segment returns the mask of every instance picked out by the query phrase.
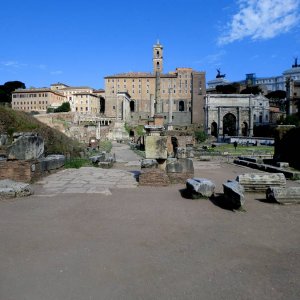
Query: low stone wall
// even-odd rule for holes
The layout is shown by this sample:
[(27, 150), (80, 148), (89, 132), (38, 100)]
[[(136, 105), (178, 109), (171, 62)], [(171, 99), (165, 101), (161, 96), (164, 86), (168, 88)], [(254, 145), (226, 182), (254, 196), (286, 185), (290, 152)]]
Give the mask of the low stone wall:
[(168, 177), (164, 171), (160, 169), (156, 168), (151, 168), (147, 169), (142, 169), (142, 170), (139, 176), (139, 184), (145, 186), (168, 186), (170, 182)]
[(23, 182), (28, 183), (36, 180), (54, 171), (63, 167), (65, 162), (65, 157), (62, 155), (53, 155), (37, 160), (6, 160), (0, 161), (0, 180), (5, 179), (10, 179), (19, 182)]
[(10, 161), (0, 161), (0, 180), (5, 179), (10, 179), (15, 181), (24, 182), (30, 182), (32, 178), (31, 169), (32, 161), (25, 161), (14, 160)]

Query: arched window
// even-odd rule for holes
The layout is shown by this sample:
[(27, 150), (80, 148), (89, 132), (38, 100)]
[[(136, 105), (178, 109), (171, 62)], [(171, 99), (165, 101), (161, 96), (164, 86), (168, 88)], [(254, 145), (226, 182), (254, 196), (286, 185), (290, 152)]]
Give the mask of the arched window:
[(182, 101), (179, 101), (179, 105), (178, 110), (180, 111), (184, 111), (185, 109), (184, 101), (180, 100)]
[(159, 52), (158, 50), (156, 54), (157, 58), (159, 58)]
[(160, 63), (158, 61), (157, 63), (157, 67), (159, 70), (160, 66)]

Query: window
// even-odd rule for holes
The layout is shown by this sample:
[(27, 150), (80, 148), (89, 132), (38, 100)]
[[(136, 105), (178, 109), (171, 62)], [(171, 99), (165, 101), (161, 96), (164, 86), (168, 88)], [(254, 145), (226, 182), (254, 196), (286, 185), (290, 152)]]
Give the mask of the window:
[(179, 111), (184, 111), (185, 110), (184, 105), (184, 101), (180, 100), (182, 101), (179, 101)]

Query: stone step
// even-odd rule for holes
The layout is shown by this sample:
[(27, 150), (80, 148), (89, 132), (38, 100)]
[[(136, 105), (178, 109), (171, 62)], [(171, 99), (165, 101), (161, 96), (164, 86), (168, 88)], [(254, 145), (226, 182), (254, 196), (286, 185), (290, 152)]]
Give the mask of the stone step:
[(258, 192), (265, 192), (268, 187), (278, 186), (281, 187), (285, 187), (286, 183), (286, 179), (283, 173), (246, 173), (237, 176), (236, 181), (238, 182), (244, 187), (245, 191)]

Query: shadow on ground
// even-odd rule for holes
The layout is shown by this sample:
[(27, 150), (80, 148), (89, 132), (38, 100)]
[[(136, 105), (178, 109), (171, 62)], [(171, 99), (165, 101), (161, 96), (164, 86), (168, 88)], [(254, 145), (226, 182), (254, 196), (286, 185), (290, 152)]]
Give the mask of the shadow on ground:
[(234, 211), (236, 211), (232, 205), (226, 201), (225, 202), (224, 195), (222, 194), (216, 194), (209, 198), (198, 198), (200, 197), (190, 192), (186, 189), (182, 189), (178, 191), (180, 192), (180, 193), (183, 198), (191, 200), (208, 200), (216, 206), (217, 206), (225, 210)]

